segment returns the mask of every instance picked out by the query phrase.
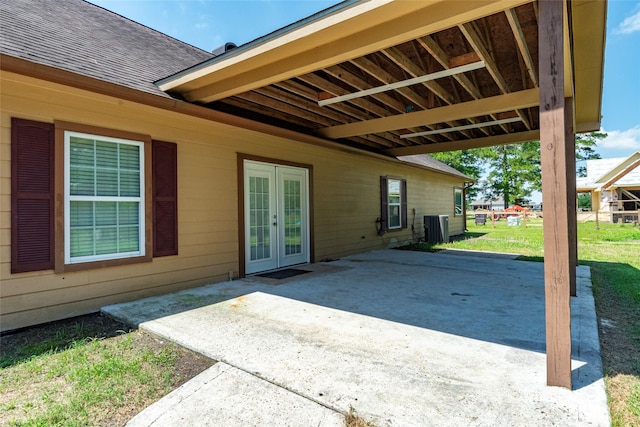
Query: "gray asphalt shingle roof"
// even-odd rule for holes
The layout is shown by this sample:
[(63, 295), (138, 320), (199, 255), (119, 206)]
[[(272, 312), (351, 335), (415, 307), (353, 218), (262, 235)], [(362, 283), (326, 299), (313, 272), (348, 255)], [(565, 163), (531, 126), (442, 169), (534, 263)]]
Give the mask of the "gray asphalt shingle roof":
[(211, 58), (212, 54), (197, 48), (87, 2), (80, 0), (0, 0), (0, 51), (5, 54), (139, 90), (167, 97), (168, 95), (156, 87), (153, 82), (167, 76)]
[(459, 176), (459, 177), (464, 179), (471, 180), (471, 178), (462, 173), (456, 169), (445, 164), (439, 161), (428, 155), (424, 154), (417, 155), (413, 155), (401, 156), (397, 157), (397, 159), (407, 163), (411, 163), (437, 170), (453, 175)]

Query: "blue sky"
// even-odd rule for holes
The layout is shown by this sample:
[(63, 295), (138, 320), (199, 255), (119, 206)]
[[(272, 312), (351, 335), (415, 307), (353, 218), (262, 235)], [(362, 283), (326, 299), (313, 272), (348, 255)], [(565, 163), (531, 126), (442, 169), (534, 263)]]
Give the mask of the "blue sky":
[[(239, 45), (250, 41), (333, 5), (339, 1), (318, 0), (115, 0), (90, 0), (91, 2), (183, 41), (208, 51), (230, 41)], [(616, 157), (625, 157), (636, 151), (640, 151), (640, 0), (609, 0), (607, 37), (602, 115), (602, 128), (609, 136), (599, 144), (598, 152), (605, 158)]]

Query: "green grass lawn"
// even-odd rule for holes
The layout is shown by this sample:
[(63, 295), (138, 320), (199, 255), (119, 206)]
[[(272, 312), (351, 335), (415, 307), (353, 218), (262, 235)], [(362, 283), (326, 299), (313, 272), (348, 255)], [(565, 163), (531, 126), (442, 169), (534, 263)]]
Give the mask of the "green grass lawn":
[[(601, 224), (598, 230), (594, 222), (578, 224), (578, 250), (579, 264), (590, 266), (599, 325), (603, 361), (612, 422), (612, 426), (640, 426), (640, 227), (629, 224)], [(420, 245), (422, 250), (434, 250), (452, 248), (513, 253), (523, 255), (520, 259), (542, 261), (544, 254), (542, 219), (529, 219), (526, 226), (508, 226), (504, 218), (492, 225), (490, 221), (485, 225), (476, 225), (470, 216), (465, 238), (448, 244)]]
[(0, 426), (100, 426), (123, 425), (134, 415), (182, 383), (211, 365), (213, 361), (139, 331), (126, 332), (124, 325), (97, 315), (57, 322), (2, 337), (0, 343)]

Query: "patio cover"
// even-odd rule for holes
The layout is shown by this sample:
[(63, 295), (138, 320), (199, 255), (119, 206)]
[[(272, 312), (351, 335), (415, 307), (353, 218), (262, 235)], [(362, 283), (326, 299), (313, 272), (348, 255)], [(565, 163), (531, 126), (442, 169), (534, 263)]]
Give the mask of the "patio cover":
[(545, 281), (547, 308), (548, 384), (571, 387), (571, 347), (569, 295), (575, 293), (576, 241), (574, 132), (597, 131), (600, 125), (607, 1), (569, 0), (429, 0), (415, 1), (372, 0), (368, 1), (346, 1), (313, 16), (157, 82), (159, 88), (184, 100), (299, 132), (307, 140), (330, 141), (392, 157), (489, 146), (535, 140), (541, 140), (543, 203), (545, 207)]

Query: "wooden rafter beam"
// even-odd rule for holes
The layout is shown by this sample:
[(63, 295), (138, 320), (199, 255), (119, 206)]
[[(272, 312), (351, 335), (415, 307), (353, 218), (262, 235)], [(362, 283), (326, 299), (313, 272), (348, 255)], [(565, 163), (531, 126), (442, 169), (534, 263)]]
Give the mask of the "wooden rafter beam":
[(532, 58), (523, 33), (522, 28), (518, 19), (515, 9), (509, 9), (504, 11), (511, 28), (521, 55), (527, 69), (528, 74), (535, 87), (539, 86), (535, 65)]
[[(397, 65), (414, 78), (419, 76), (424, 75), (425, 71), (423, 70), (411, 60), (402, 53), (398, 48), (393, 47), (384, 50), (381, 52)], [(428, 82), (421, 83), (447, 104), (451, 104), (455, 102), (454, 97), (441, 86), (441, 85), (434, 81), (426, 81)]]
[(480, 34), (477, 32), (472, 23), (466, 23), (458, 26), (461, 31), (473, 49), (484, 62), (485, 62), (487, 70), (494, 80), (502, 93), (509, 93), (510, 91), (509, 87), (501, 73), (497, 64), (490, 53), (485, 46)]
[[(431, 36), (425, 36), (417, 39), (418, 43), (438, 61), (445, 68), (449, 66), (449, 57), (448, 55)], [(463, 75), (457, 75), (453, 76), (464, 89), (475, 99), (483, 98), (479, 90), (464, 73)]]
[[(360, 91), (373, 88), (373, 85), (372, 85), (361, 78), (349, 72), (341, 66), (332, 66), (324, 69), (325, 72)], [(405, 112), (405, 105), (389, 95), (390, 94), (382, 92), (372, 95), (372, 98), (391, 108), (400, 114)], [(341, 95), (335, 95), (338, 96), (347, 96), (352, 94), (351, 91), (343, 88)], [(356, 103), (354, 102), (363, 98), (354, 98), (349, 100), (349, 102)]]
[[(474, 50), (485, 63), (488, 71), (498, 86), (501, 92), (504, 94), (510, 93), (511, 91), (506, 81), (502, 75), (497, 64), (490, 53), (485, 46), (480, 35), (478, 33), (474, 27), (473, 23), (466, 23), (458, 26), (465, 37)], [(531, 125), (529, 120), (524, 112), (518, 111), (518, 114), (527, 128), (527, 129), (531, 129)]]
[(321, 106), (324, 106), (357, 98), (371, 95), (388, 91), (395, 90), (422, 83), (426, 83), (441, 78), (447, 77), (456, 74), (477, 69), (484, 67), (484, 63), (481, 61), (473, 63), (467, 64), (452, 68), (407, 79), (365, 89), (345, 95), (321, 100), (317, 103)]
[[(269, 96), (264, 95), (254, 91), (236, 95), (237, 98), (246, 100), (262, 107), (261, 113), (269, 115), (271, 110), (292, 115), (317, 124), (316, 126), (336, 124), (337, 121), (317, 114), (302, 107), (301, 109), (299, 106), (293, 105), (281, 99), (275, 99)], [(266, 111), (263, 109), (266, 105), (270, 110)]]
[[(418, 39), (418, 44), (424, 48), (429, 54), (445, 68), (449, 67), (451, 63), (451, 59), (449, 56), (431, 36), (425, 36)], [(460, 84), (465, 91), (475, 99), (483, 98), (479, 88), (464, 74), (457, 74), (452, 77)], [(505, 133), (509, 133), (509, 129), (504, 125), (499, 125)], [(489, 132), (485, 129), (482, 128), (479, 130), (488, 136)], [(476, 123), (475, 119), (470, 122)], [(476, 53), (476, 57), (479, 59)]]
[[(271, 86), (277, 87), (297, 95), (314, 103), (317, 101), (317, 91), (314, 90), (306, 86), (291, 80), (279, 83)], [(366, 120), (371, 118), (371, 116), (357, 108), (346, 105), (337, 105), (329, 109), (323, 109), (326, 110), (330, 110), (338, 112), (344, 115), (345, 122), (349, 122), (354, 121), (351, 119), (360, 120)]]
[[(398, 48), (393, 47), (380, 52), (382, 53), (398, 66), (414, 78), (424, 74), (425, 71), (402, 53)], [(428, 81), (422, 83), (426, 88), (441, 99), (447, 104), (453, 104), (455, 101), (453, 95), (446, 91), (441, 85), (434, 81)], [(473, 138), (473, 134), (468, 131), (460, 131), (469, 138)], [(448, 125), (452, 127), (457, 127), (459, 124), (452, 122), (447, 122)], [(449, 135), (444, 136), (450, 139)], [(459, 75), (463, 73), (455, 73)]]
[[(381, 82), (387, 84), (396, 81), (395, 77), (376, 64), (372, 61), (365, 57), (362, 57), (351, 60), (350, 62), (355, 65), (363, 71), (366, 72)], [(409, 88), (404, 87), (397, 89), (397, 92), (417, 106), (423, 109), (429, 108), (423, 98), (417, 93)]]
[(267, 115), (271, 118), (291, 123), (304, 128), (311, 128), (318, 125), (313, 122), (293, 115), (278, 111), (269, 111), (267, 114), (261, 105), (249, 100), (236, 97), (230, 97), (220, 102), (222, 103), (243, 110), (263, 115)]
[[(263, 88), (258, 90), (238, 95), (236, 99), (244, 101), (242, 104), (238, 103), (234, 104), (238, 107), (261, 114), (266, 114), (262, 107), (266, 106), (272, 110), (267, 115), (280, 119), (291, 122), (298, 125), (302, 125), (306, 122), (313, 120), (318, 123), (330, 123), (333, 121), (340, 121), (344, 122), (344, 118), (338, 116), (334, 114), (326, 114), (322, 115), (314, 111), (301, 99), (297, 100), (272, 88)], [(361, 143), (368, 140), (368, 146), (379, 149), (400, 146), (406, 146), (407, 142), (394, 135), (386, 133), (379, 135), (368, 135), (354, 139)], [(315, 108), (320, 109), (317, 105), (311, 103)], [(301, 119), (305, 121), (304, 123), (297, 119)]]
[(383, 153), (392, 156), (398, 156), (435, 153), (486, 147), (530, 141), (534, 141), (539, 139), (539, 131), (535, 130), (516, 133), (504, 134), (502, 135), (455, 141), (436, 143), (400, 148), (394, 148), (382, 151)]
[[(325, 72), (355, 88), (362, 89), (373, 87), (369, 83), (349, 72), (340, 66), (326, 67)], [(348, 102), (368, 111), (372, 111), (376, 113), (381, 117), (389, 116), (390, 112), (363, 98), (354, 98)], [(380, 103), (399, 113), (405, 113), (405, 105), (394, 98), (385, 93), (380, 93), (373, 96)], [(326, 82), (324, 87), (327, 92), (332, 93), (337, 96), (341, 94), (348, 94), (349, 91), (325, 80), (320, 78), (313, 78), (318, 83)], [(332, 107), (339, 105), (347, 105), (347, 103), (333, 104)]]
[[(346, 116), (335, 110), (319, 107), (316, 103), (303, 98), (278, 89), (274, 86), (256, 89), (253, 93), (263, 95), (262, 104), (276, 110), (282, 107), (274, 101), (278, 101), (318, 115), (319, 117), (319, 122), (324, 120), (323, 118), (330, 119), (340, 123), (350, 122)], [(379, 135), (368, 135), (363, 138), (384, 147), (388, 147), (393, 146), (392, 142), (397, 146), (407, 146), (408, 142), (392, 134), (387, 133)], [(273, 99), (273, 101), (268, 100)]]
[[(450, 67), (451, 59), (431, 36), (425, 36), (417, 39), (418, 44), (428, 52), (442, 67), (446, 68)], [(475, 99), (482, 98), (481, 92), (473, 82), (464, 74), (457, 74), (452, 77)], [(502, 124), (501, 128), (508, 134), (508, 128)], [(480, 130), (488, 136), (489, 134), (487, 130), (481, 128)]]
[[(345, 116), (333, 110), (320, 108), (313, 102), (278, 89), (273, 86), (263, 88), (259, 88), (252, 92), (263, 95), (268, 98), (288, 104), (311, 112), (318, 115), (335, 121), (339, 123), (346, 123), (351, 121), (345, 118)], [(264, 105), (270, 108), (278, 108), (277, 104), (266, 99)]]
[(346, 124), (320, 129), (316, 131), (322, 136), (333, 139), (379, 132), (429, 125), (458, 120), (506, 111), (532, 107), (539, 105), (538, 89), (530, 89), (523, 91), (456, 104), (432, 109), (388, 117), (379, 118), (357, 123)]
[[(351, 63), (376, 79), (383, 83), (396, 81), (394, 76), (393, 76), (373, 62), (365, 57), (357, 58), (350, 61)], [(425, 110), (427, 109), (427, 105), (419, 94), (407, 87), (405, 87), (396, 89), (397, 92), (415, 105)], [(409, 139), (419, 145), (425, 141), (421, 139), (413, 139)], [(432, 138), (428, 138), (429, 141), (436, 141)], [(413, 131), (417, 131), (419, 129), (410, 129)]]
[[(318, 91), (324, 91), (333, 94), (333, 95), (344, 94), (348, 92), (347, 90), (313, 73), (297, 77), (297, 79), (307, 84), (318, 88)], [(384, 117), (389, 115), (389, 112), (385, 109), (365, 99), (355, 99), (350, 103), (360, 108), (369, 115), (369, 119), (376, 117)]]

